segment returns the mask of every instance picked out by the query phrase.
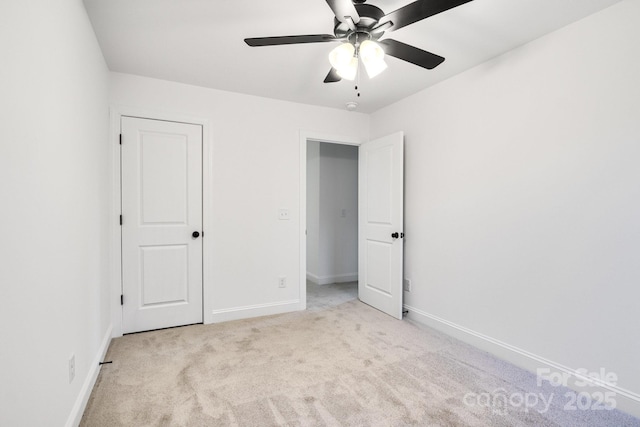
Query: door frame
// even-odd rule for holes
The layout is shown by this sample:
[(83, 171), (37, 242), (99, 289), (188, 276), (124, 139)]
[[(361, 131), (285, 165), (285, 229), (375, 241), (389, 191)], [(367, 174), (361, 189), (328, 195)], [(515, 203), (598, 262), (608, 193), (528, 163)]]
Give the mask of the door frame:
[(109, 255), (109, 281), (110, 285), (108, 298), (111, 303), (110, 317), (112, 325), (112, 337), (120, 337), (123, 333), (123, 309), (119, 299), (122, 293), (121, 236), (121, 227), (119, 221), (121, 210), (121, 188), (120, 139), (121, 117), (126, 116), (147, 119), (178, 122), (198, 125), (202, 126), (202, 185), (203, 229), (207, 234), (203, 239), (203, 275), (202, 279), (203, 301), (203, 320), (205, 324), (212, 323), (211, 315), (213, 308), (211, 300), (212, 263), (204, 261), (212, 259), (213, 247), (212, 191), (213, 187), (213, 135), (211, 119), (187, 114), (181, 112), (161, 111), (143, 108), (122, 106), (110, 106), (110, 133), (109, 142), (111, 146), (110, 167), (111, 174), (109, 183), (111, 190), (110, 206)]
[(306, 230), (307, 228), (306, 207), (307, 203), (307, 145), (308, 141), (317, 141), (325, 143), (354, 146), (359, 146), (368, 141), (368, 139), (357, 138), (310, 131), (300, 131), (300, 199), (300, 228), (299, 232), (300, 240), (300, 276), (299, 280), (300, 286), (299, 290), (300, 302), (299, 310), (305, 310), (307, 302), (306, 281), (307, 281), (306, 270), (307, 242)]

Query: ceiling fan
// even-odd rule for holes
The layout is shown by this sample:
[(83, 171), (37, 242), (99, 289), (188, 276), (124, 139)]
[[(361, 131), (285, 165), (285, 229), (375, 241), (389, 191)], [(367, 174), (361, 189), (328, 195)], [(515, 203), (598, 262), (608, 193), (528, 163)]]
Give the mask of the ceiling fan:
[(386, 54), (427, 69), (433, 69), (444, 61), (443, 57), (389, 38), (380, 40), (385, 33), (394, 31), (424, 19), (464, 4), (473, 0), (417, 0), (386, 15), (379, 7), (364, 3), (367, 0), (325, 0), (335, 15), (334, 34), (319, 34), (248, 38), (244, 40), (251, 47), (310, 43), (343, 42), (328, 55), (331, 68), (323, 83), (337, 82), (343, 79), (354, 80), (357, 73), (359, 59), (363, 64), (370, 78), (382, 72), (387, 66), (383, 59)]

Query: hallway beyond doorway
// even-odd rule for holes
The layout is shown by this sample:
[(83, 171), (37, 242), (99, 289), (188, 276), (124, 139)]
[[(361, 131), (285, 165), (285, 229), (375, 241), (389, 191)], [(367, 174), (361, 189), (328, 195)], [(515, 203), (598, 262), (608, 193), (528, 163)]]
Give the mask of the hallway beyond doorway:
[(315, 311), (330, 308), (358, 298), (358, 281), (351, 282), (338, 283), (323, 285), (319, 285), (307, 280), (307, 310)]

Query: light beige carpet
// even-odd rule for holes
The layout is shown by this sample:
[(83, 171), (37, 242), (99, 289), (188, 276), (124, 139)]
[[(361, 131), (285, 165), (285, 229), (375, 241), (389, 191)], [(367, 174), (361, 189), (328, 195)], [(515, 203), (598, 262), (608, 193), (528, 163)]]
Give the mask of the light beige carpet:
[(332, 308), (346, 302), (354, 300), (358, 298), (358, 282), (337, 283), (325, 285), (317, 285), (307, 280), (307, 310), (312, 311), (324, 310)]
[(309, 311), (210, 325), (198, 325), (125, 336), (113, 340), (106, 358), (114, 363), (103, 366), (82, 420), (82, 426), (436, 426), (639, 426), (638, 420), (618, 411), (565, 411), (559, 401), (542, 414), (543, 406), (527, 409), (507, 404), (487, 406), (465, 403), (465, 396), (504, 390), (506, 395), (530, 392), (564, 395), (562, 389), (537, 387), (535, 376), (431, 329), (405, 321), (398, 321), (356, 300), (352, 300), (335, 307), (316, 307)]

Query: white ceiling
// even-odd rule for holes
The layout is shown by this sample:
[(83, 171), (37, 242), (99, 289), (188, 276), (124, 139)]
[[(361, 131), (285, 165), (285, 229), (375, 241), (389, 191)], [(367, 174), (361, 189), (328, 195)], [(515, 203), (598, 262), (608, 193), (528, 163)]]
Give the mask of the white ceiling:
[[(370, 113), (496, 56), (618, 2), (620, 0), (476, 0), (388, 34), (384, 38), (393, 38), (445, 57), (447, 61), (433, 70), (427, 70), (394, 58), (387, 58), (389, 69), (371, 81), (363, 75), (360, 84), (361, 95), (358, 99), (352, 82), (324, 84), (323, 80), (330, 68), (327, 57), (329, 52), (337, 44), (325, 43), (263, 47), (248, 47), (242, 39), (249, 37), (310, 34), (333, 34), (333, 14), (324, 0), (85, 0), (86, 7), (110, 70), (218, 89), (329, 107), (344, 108), (347, 101), (359, 102), (358, 111)], [(408, 4), (411, 0), (368, 0), (387, 13)], [(553, 64), (540, 64), (540, 67), (553, 67)]]

